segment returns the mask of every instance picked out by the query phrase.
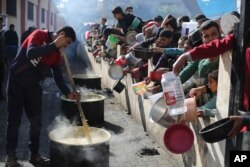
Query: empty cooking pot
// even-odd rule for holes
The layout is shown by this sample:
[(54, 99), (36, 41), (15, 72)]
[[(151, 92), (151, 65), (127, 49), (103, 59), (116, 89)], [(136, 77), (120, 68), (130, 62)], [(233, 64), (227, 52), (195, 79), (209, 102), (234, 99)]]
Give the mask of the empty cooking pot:
[(227, 138), (228, 136), (228, 134), (231, 130), (233, 126), (234, 122), (228, 118), (224, 118), (209, 125), (202, 129), (201, 129), (199, 133), (206, 142), (211, 143), (218, 142), (222, 140)]
[(135, 57), (142, 59), (151, 59), (152, 57), (155, 53), (152, 49), (142, 48), (136, 48), (135, 47), (134, 52)]
[(168, 108), (163, 97), (162, 97), (158, 99), (153, 106), (150, 111), (150, 115), (149, 115), (151, 123), (152, 122), (154, 122), (166, 128), (167, 128), (171, 125), (175, 124), (177, 121), (178, 117), (176, 116), (170, 116), (169, 113)]
[(118, 80), (121, 78), (122, 78), (123, 74), (123, 70), (121, 66), (116, 64), (112, 64), (112, 66), (111, 64), (108, 71), (108, 75), (109, 75), (111, 79)]
[(72, 76), (76, 84), (77, 85), (81, 86), (85, 86), (90, 89), (94, 89), (101, 90), (101, 79), (102, 77), (98, 75), (92, 74), (77, 74)]
[[(104, 103), (105, 97), (101, 95), (97, 94), (89, 93), (91, 94), (82, 94), (81, 97), (80, 103), (83, 109), (83, 111), (87, 120), (88, 120), (89, 125), (93, 126), (98, 125), (100, 125), (104, 123)], [(75, 100), (71, 100), (67, 98), (63, 95), (62, 97), (61, 95), (61, 102), (62, 112), (66, 117), (67, 118), (72, 121), (76, 121), (80, 123), (81, 123), (80, 119), (79, 110), (78, 108)]]
[(181, 124), (176, 124), (171, 126), (165, 131), (164, 138), (163, 137), (165, 147), (171, 152), (177, 154), (181, 154), (186, 152), (191, 149), (194, 143), (194, 136), (193, 132), (188, 126)]

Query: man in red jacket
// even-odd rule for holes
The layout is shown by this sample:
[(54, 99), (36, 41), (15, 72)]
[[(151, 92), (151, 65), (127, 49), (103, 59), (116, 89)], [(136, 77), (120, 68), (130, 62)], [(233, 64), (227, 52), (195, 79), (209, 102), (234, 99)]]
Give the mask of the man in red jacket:
[[(220, 40), (214, 40), (207, 44), (204, 44), (194, 48), (188, 52), (187, 52), (180, 56), (174, 64), (173, 67), (173, 71), (177, 74), (179, 73), (187, 61), (194, 61), (215, 56), (213, 57), (218, 56), (229, 50), (233, 50), (234, 40), (235, 40), (233, 34), (229, 34), (224, 38)], [(250, 115), (245, 115), (243, 116), (233, 116), (229, 117), (234, 121), (234, 126), (233, 128), (228, 135), (231, 137), (233, 137), (241, 130), (244, 125), (250, 127)], [(246, 72), (245, 76), (244, 91), (244, 102), (243, 100), (245, 110), (248, 111), (249, 109), (249, 73)], [(250, 67), (250, 42), (248, 41), (245, 58), (245, 71), (249, 71)]]
[(39, 82), (43, 80), (46, 72), (46, 70), (52, 70), (53, 75), (57, 85), (64, 95), (71, 99), (80, 99), (80, 95), (75, 92), (71, 92), (65, 83), (63, 76), (60, 70), (61, 55), (59, 49), (67, 47), (77, 38), (72, 27), (67, 26), (59, 29), (54, 33), (47, 30), (36, 30), (24, 41), (19, 52), (10, 66), (9, 78), (7, 88), (8, 101), (7, 102), (8, 119), (7, 130), (7, 139), (6, 150), (7, 156), (6, 167), (20, 167), (20, 165), (17, 161), (16, 154), (16, 150), (18, 139), (18, 130), (20, 126), (23, 110), (24, 109), (30, 124), (30, 137), (29, 148), (31, 153), (30, 162), (35, 166), (49, 166), (50, 164), (48, 159), (43, 157), (39, 154), (39, 149), (42, 112), (42, 89)]

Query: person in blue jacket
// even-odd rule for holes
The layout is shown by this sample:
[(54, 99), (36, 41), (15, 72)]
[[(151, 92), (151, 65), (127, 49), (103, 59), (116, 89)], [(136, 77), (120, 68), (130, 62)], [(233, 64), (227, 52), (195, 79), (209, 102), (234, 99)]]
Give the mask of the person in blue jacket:
[(7, 138), (6, 151), (7, 155), (6, 162), (6, 167), (18, 167), (22, 166), (18, 162), (16, 156), (16, 149), (18, 141), (18, 130), (20, 126), (23, 110), (24, 109), (30, 124), (29, 130), (30, 136), (29, 148), (31, 153), (30, 158), (30, 162), (35, 166), (49, 166), (50, 160), (40, 155), (39, 151), (42, 111), (42, 88), (40, 83), (44, 78), (46, 70), (52, 70), (53, 76), (57, 85), (64, 95), (71, 99), (77, 100), (81, 98), (78, 92), (71, 92), (65, 83), (63, 76), (60, 70), (61, 54), (59, 49), (66, 48), (73, 42), (76, 40), (75, 31), (70, 26), (66, 26), (59, 29), (54, 33), (47, 30), (36, 30), (23, 42), (20, 50), (10, 66), (10, 69), (7, 88), (7, 109), (8, 113), (7, 134)]

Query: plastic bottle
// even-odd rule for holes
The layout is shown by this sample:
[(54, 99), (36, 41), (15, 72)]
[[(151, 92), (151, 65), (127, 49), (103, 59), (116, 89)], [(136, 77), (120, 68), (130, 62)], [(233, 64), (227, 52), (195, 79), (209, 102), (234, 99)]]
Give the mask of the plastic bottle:
[(168, 72), (163, 74), (162, 73), (162, 78), (161, 82), (163, 90), (165, 100), (169, 110), (169, 115), (176, 115), (185, 113), (187, 110), (184, 103), (185, 98), (183, 90), (181, 81), (178, 75), (177, 77), (173, 72)]
[(117, 44), (119, 41), (119, 39), (111, 35), (109, 35), (107, 40), (105, 44), (109, 49), (115, 49), (117, 45)]

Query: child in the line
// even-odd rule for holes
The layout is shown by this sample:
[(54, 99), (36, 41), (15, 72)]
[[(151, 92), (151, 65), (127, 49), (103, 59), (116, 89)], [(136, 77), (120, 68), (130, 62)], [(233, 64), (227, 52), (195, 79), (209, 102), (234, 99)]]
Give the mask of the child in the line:
[(210, 93), (212, 94), (212, 98), (206, 103), (202, 106), (197, 108), (197, 116), (200, 117), (204, 117), (208, 116), (209, 117), (213, 117), (215, 116), (216, 104), (217, 93), (218, 77), (218, 70), (215, 70), (208, 74), (208, 84), (206, 85), (191, 89), (189, 94), (191, 98), (192, 97), (195, 97), (193, 96), (199, 97), (205, 94), (206, 93)]

